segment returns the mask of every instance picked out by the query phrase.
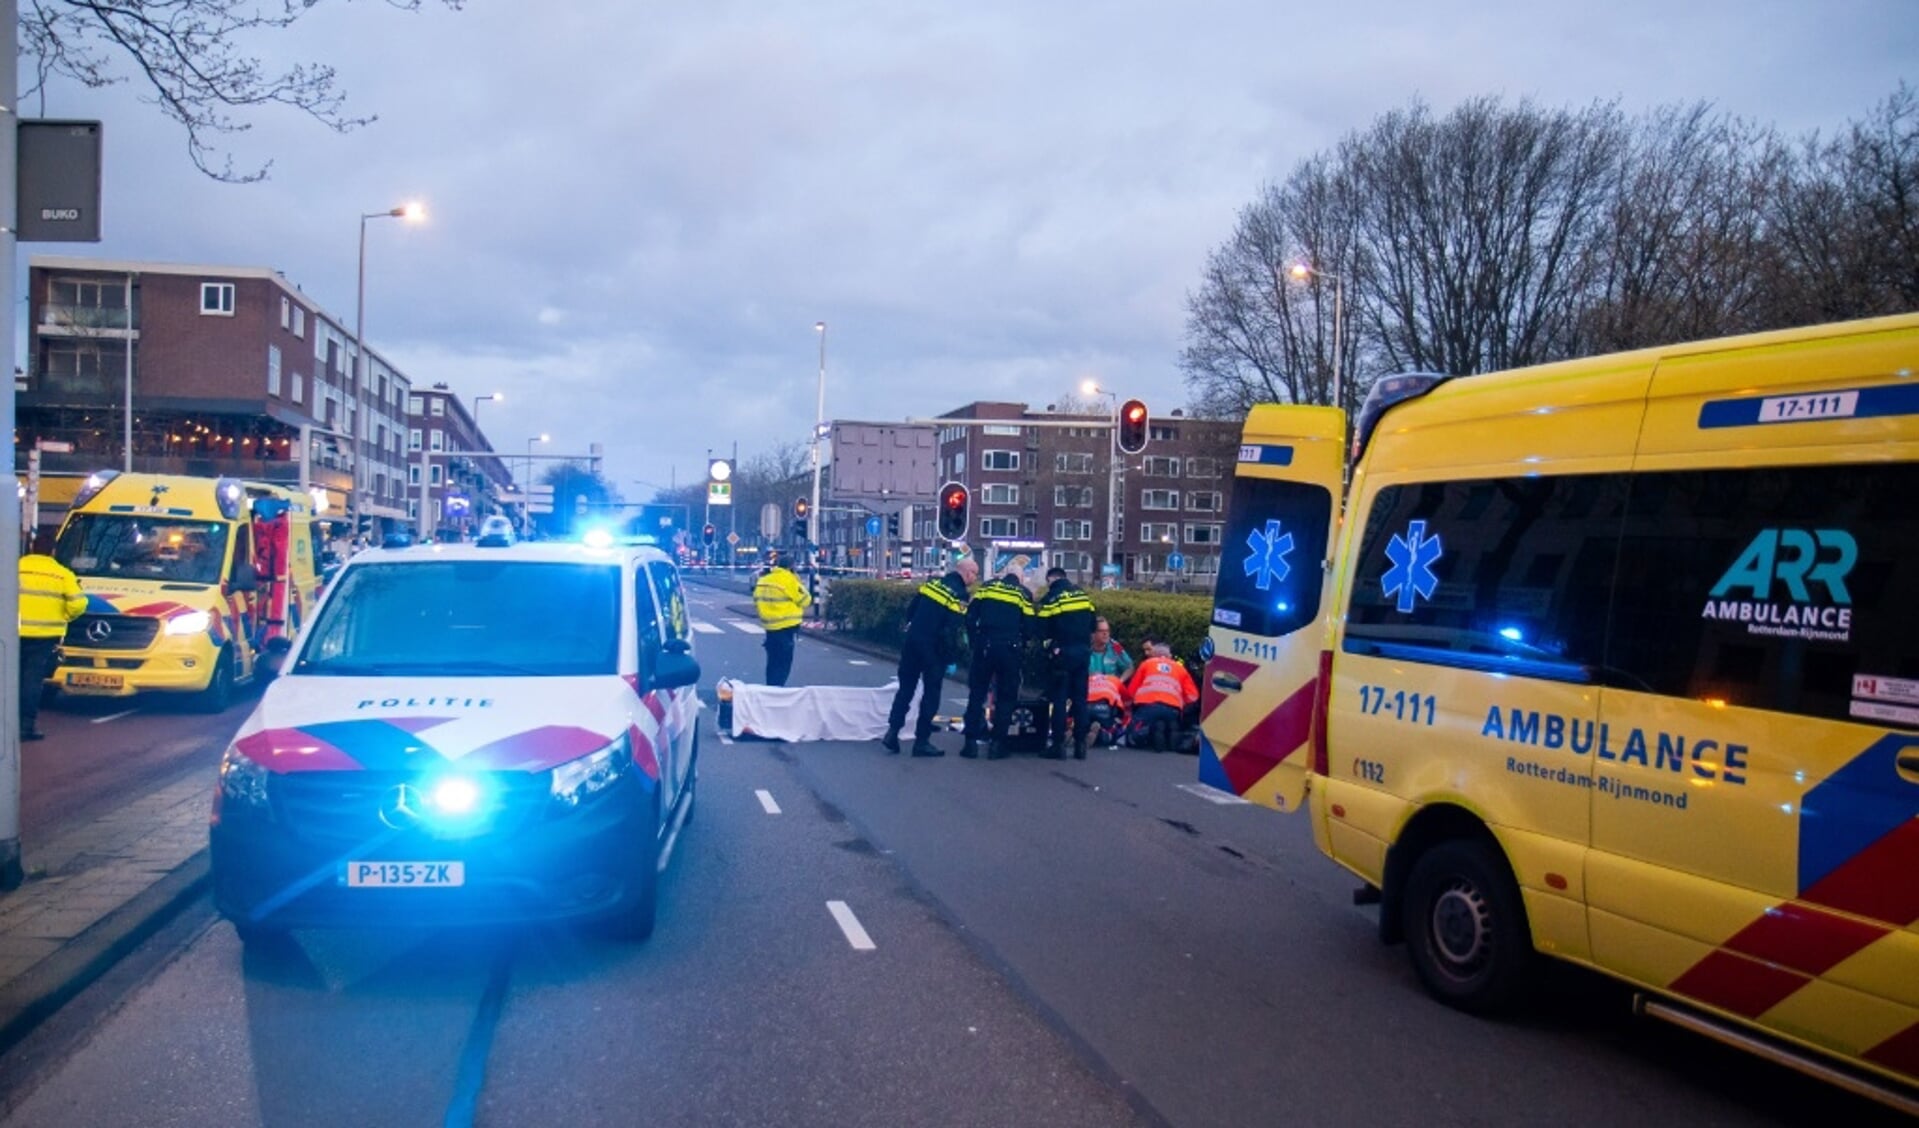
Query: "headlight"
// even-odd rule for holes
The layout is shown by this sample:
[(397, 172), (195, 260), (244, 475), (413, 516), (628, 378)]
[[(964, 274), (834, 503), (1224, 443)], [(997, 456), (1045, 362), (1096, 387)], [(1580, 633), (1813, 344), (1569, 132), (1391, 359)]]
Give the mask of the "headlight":
[(270, 774), (268, 769), (230, 746), (223, 755), (219, 771), (219, 793), (222, 805), (231, 804), (239, 807), (264, 809), (268, 803), (267, 782)]
[(200, 610), (168, 618), (165, 624), (165, 633), (170, 636), (202, 633), (208, 630), (211, 624), (211, 616), (208, 611)]
[(629, 738), (624, 734), (606, 747), (588, 755), (560, 765), (552, 770), (551, 792), (554, 798), (568, 807), (576, 806), (583, 800), (615, 783), (632, 766)]

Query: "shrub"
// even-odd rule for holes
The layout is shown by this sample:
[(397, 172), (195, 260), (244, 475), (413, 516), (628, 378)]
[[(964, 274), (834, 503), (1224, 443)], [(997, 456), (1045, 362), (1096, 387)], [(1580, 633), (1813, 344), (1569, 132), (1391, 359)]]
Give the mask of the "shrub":
[[(1167, 643), (1180, 658), (1193, 659), (1208, 630), (1213, 601), (1208, 595), (1119, 590), (1105, 591), (1089, 591), (1098, 613), (1109, 620), (1114, 635), (1135, 659), (1141, 658), (1139, 642), (1147, 636)], [(860, 638), (897, 648), (901, 637), (900, 631), (918, 583), (900, 581), (841, 579), (833, 583), (825, 617), (846, 631)]]

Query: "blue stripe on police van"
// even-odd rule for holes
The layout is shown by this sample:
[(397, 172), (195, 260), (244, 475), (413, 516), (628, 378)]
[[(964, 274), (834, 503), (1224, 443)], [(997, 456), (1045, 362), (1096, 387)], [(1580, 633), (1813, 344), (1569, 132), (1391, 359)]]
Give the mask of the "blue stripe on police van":
[(1242, 463), (1253, 463), (1263, 465), (1288, 466), (1293, 462), (1293, 448), (1288, 445), (1242, 445), (1239, 449), (1237, 462)]
[[(1869, 418), (1919, 414), (1919, 384), (1900, 384), (1794, 396), (1767, 396), (1708, 401), (1701, 408), (1697, 426), (1702, 429), (1754, 426), (1798, 422), (1817, 422), (1840, 418)], [(1808, 410), (1776, 413), (1771, 417), (1762, 419), (1763, 405), (1768, 402), (1808, 404)], [(1837, 402), (1851, 397), (1850, 410), (1821, 410), (1822, 401)]]

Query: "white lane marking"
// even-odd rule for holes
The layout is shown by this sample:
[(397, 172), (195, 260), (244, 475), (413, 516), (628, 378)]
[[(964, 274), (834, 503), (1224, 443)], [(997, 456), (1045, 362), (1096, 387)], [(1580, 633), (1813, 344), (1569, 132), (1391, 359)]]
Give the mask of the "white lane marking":
[(722, 629), (715, 625), (699, 620), (692, 620), (690, 624), (693, 630), (700, 633), (713, 634), (723, 633)]
[(1197, 783), (1177, 784), (1178, 789), (1217, 805), (1252, 805), (1248, 800), (1205, 784)]
[(827, 906), (852, 948), (856, 950), (874, 950), (876, 946), (848, 905), (842, 901), (828, 901)]
[(849, 659), (849, 664), (859, 666), (866, 666), (871, 664), (868, 660), (860, 659)]
[(91, 719), (89, 723), (96, 724), (104, 723), (125, 717), (133, 714), (139, 712), (138, 707), (100, 717)]
[(777, 815), (781, 813), (781, 809), (770, 792), (759, 788), (755, 793), (765, 812), (770, 815)]
[(764, 628), (757, 624), (741, 620), (729, 620), (729, 625), (738, 630), (748, 634), (761, 635), (765, 633)]

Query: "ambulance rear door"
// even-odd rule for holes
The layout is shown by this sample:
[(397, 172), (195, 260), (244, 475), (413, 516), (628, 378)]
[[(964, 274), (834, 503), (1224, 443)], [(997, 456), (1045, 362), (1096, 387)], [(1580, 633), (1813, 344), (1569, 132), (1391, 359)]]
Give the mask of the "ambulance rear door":
[(1236, 464), (1209, 635), (1203, 646), (1201, 782), (1276, 809), (1291, 812), (1302, 803), (1310, 768), (1312, 726), (1324, 668), (1331, 581), (1329, 547), (1339, 509), (1344, 470), (1345, 413), (1337, 408), (1298, 405), (1260, 405), (1248, 415)]

